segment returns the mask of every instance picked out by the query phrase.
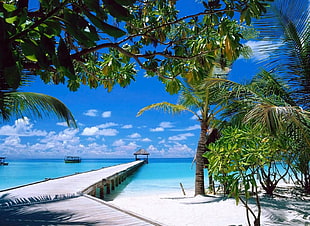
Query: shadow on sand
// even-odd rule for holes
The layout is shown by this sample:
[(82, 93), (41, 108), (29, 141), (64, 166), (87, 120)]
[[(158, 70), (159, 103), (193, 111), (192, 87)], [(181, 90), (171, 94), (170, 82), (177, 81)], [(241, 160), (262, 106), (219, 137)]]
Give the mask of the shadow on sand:
[(20, 226), (33, 225), (80, 225), (94, 225), (98, 222), (85, 222), (78, 220), (74, 219), (74, 213), (70, 212), (70, 210), (61, 212), (59, 211), (53, 211), (49, 210), (43, 206), (52, 203), (57, 203), (61, 206), (60, 202), (66, 200), (76, 198), (72, 196), (62, 196), (62, 198), (54, 199), (51, 200), (48, 196), (44, 197), (33, 197), (25, 199), (14, 199), (16, 200), (6, 199), (7, 195), (3, 195), (0, 199), (0, 225)]

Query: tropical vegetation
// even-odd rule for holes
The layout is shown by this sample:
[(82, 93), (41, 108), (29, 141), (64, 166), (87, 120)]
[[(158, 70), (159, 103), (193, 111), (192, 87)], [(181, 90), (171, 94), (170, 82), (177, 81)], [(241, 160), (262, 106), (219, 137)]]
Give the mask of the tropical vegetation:
[(174, 0), (127, 1), (115, 0), (92, 1), (88, 0), (47, 0), (35, 1), (23, 0), (17, 1), (8, 0), (0, 2), (0, 42), (4, 44), (0, 46), (1, 60), (0, 68), (3, 80), (14, 89), (18, 87), (23, 73), (38, 75), (46, 83), (51, 82), (55, 84), (66, 83), (69, 89), (75, 91), (83, 84), (93, 88), (100, 86), (110, 90), (118, 83), (123, 88), (136, 78), (137, 66), (146, 71), (148, 76), (156, 76), (166, 84), (167, 92), (176, 93), (180, 87), (177, 77), (194, 76), (200, 75), (192, 69), (198, 66), (208, 66), (214, 59), (222, 54), (229, 59), (233, 59), (236, 54), (236, 50), (241, 48), (239, 36), (232, 27), (237, 22), (232, 19), (238, 17), (240, 21), (249, 25), (252, 18), (256, 18), (266, 11), (267, 3), (272, 0), (237, 0), (201, 2), (201, 8), (199, 12), (183, 16), (178, 9), (178, 2)]
[[(272, 48), (271, 57), (263, 60), (268, 71), (263, 71), (252, 79), (250, 84), (243, 86), (241, 91), (237, 87), (231, 90), (233, 97), (225, 109), (224, 119), (229, 126), (221, 131), (221, 138), (207, 147), (212, 151), (205, 153), (209, 161), (209, 172), (224, 185), (225, 192), (244, 203), (247, 211), (248, 222), (250, 226), (250, 215), (254, 216), (254, 225), (260, 225), (261, 209), (259, 199), (258, 182), (267, 194), (273, 195), (279, 181), (285, 179), (294, 180), (302, 188), (304, 193), (309, 193), (309, 172), (310, 168), (309, 153), (309, 106), (306, 100), (309, 93), (308, 85), (309, 81), (309, 2), (305, 1), (290, 1), (276, 1), (273, 6), (275, 11), (270, 11), (266, 18), (258, 21), (256, 27), (261, 28), (263, 34), (268, 36), (275, 43), (280, 37), (283, 42), (276, 49)], [(248, 201), (253, 194), (258, 208), (256, 213), (248, 206)], [(272, 26), (279, 29), (269, 30), (265, 28), (275, 22), (275, 14), (280, 26)], [(279, 171), (278, 165), (282, 164), (283, 170)], [(269, 45), (262, 45), (264, 52)]]
[[(82, 84), (94, 88), (102, 86), (109, 91), (117, 84), (125, 88), (136, 76), (138, 68), (144, 70), (147, 76), (152, 77), (156, 76), (165, 84), (166, 90), (170, 93), (176, 93), (181, 89), (183, 79), (198, 84), (204, 77), (213, 74), (214, 67), (225, 69), (233, 61), (238, 58), (245, 48), (241, 43), (244, 27), (251, 24), (253, 18), (257, 18), (266, 12), (266, 8), (271, 0), (253, 0), (201, 1), (201, 11), (187, 15), (182, 15), (178, 9), (178, 2), (174, 0), (138, 1), (107, 0), (97, 1), (82, 0), (76, 1), (68, 0), (14, 1), (9, 0), (0, 2), (0, 42), (5, 44), (0, 46), (0, 70), (3, 83), (15, 92), (21, 86), (23, 76), (39, 76), (44, 82), (56, 84), (65, 83), (71, 91), (76, 91)], [(202, 126), (204, 135), (196, 158), (198, 170), (196, 179), (201, 182), (196, 194), (204, 194), (202, 155), (205, 149), (205, 135), (209, 122), (208, 109), (203, 109)], [(29, 105), (27, 109), (32, 109), (38, 112), (34, 105)], [(46, 106), (40, 105), (40, 110), (44, 110)]]
[[(205, 194), (204, 173), (204, 169), (208, 160), (203, 158), (203, 154), (208, 150), (207, 145), (210, 141), (211, 134), (213, 134), (215, 140), (217, 136), (217, 132), (210, 127), (212, 121), (221, 109), (213, 106), (219, 104), (223, 98), (223, 93), (224, 95), (226, 86), (221, 86), (216, 83), (211, 86), (202, 85), (200, 81), (191, 81), (186, 80), (181, 89), (179, 96), (179, 100), (177, 104), (174, 104), (166, 102), (156, 103), (145, 107), (138, 112), (136, 116), (139, 116), (148, 110), (154, 109), (158, 110), (162, 110), (169, 113), (179, 113), (183, 111), (187, 111), (193, 114), (193, 115), (200, 123), (200, 134), (198, 142), (197, 149), (195, 157), (196, 167), (195, 178), (195, 195), (201, 195)], [(213, 185), (212, 181), (212, 177), (210, 177), (209, 182), (209, 186)], [(210, 78), (216, 75), (205, 75), (206, 79), (208, 77)], [(214, 189), (211, 186), (211, 190)]]

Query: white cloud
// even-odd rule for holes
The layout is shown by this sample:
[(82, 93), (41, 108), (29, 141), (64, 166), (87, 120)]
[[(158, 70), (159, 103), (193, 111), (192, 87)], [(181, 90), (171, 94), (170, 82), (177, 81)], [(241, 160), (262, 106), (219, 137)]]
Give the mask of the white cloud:
[(177, 143), (167, 149), (166, 152), (167, 157), (172, 157), (170, 156), (177, 157), (193, 157), (195, 155), (195, 151), (191, 148), (184, 144)]
[(165, 130), (167, 128), (172, 128), (174, 127), (173, 123), (166, 121), (164, 121), (160, 123), (158, 127), (154, 128), (151, 128), (150, 131), (153, 132), (161, 132)]
[(98, 135), (107, 136), (116, 136), (118, 133), (119, 132), (115, 129), (101, 129), (100, 131), (99, 129)]
[(0, 135), (9, 136), (44, 136), (48, 133), (45, 131), (33, 129), (33, 125), (27, 117), (16, 119), (13, 126), (7, 125), (1, 127), (0, 130)]
[(172, 123), (167, 121), (163, 121), (165, 122), (161, 122), (159, 126), (159, 127), (166, 128), (170, 128), (174, 127)]
[(159, 151), (158, 150), (154, 145), (149, 145), (149, 148), (148, 146), (147, 151), (151, 152), (155, 151)]
[(189, 131), (201, 129), (201, 128), (199, 124), (195, 124), (197, 125), (190, 126), (186, 128), (182, 129), (171, 129), (171, 131)]
[(195, 135), (192, 133), (183, 133), (185, 134), (181, 134), (174, 136), (169, 137), (168, 140), (174, 141), (178, 141), (185, 140), (189, 137), (191, 137)]
[(125, 145), (125, 142), (121, 139), (117, 140), (112, 143), (112, 146), (117, 146), (117, 147)]
[[(247, 43), (244, 44), (252, 49), (252, 59), (256, 61), (259, 61), (270, 57), (270, 53), (279, 48), (280, 48), (281, 45), (284, 45), (280, 42), (274, 42), (266, 40), (256, 41), (251, 41), (253, 40), (245, 42)], [(268, 48), (265, 47), (268, 46)]]
[(171, 157), (175, 158), (182, 157), (192, 157), (195, 155), (195, 151), (186, 145), (184, 144), (176, 143), (172, 145), (166, 145), (165, 148), (160, 148), (156, 147), (153, 145), (149, 145), (146, 149), (152, 156), (157, 157), (164, 157), (168, 158)]
[(21, 142), (21, 139), (17, 136), (10, 136), (6, 138), (5, 138), (3, 143), (4, 145), (13, 146), (19, 146)]
[(134, 133), (128, 136), (130, 138), (139, 138), (142, 136), (138, 133)]
[[(87, 136), (84, 141), (88, 143), (82, 143), (79, 136), (79, 130), (70, 128), (64, 130), (58, 133), (54, 131), (47, 133), (45, 137), (28, 142), (24, 144), (22, 142), (22, 138), (18, 136), (11, 136), (7, 137), (0, 142), (0, 153), (10, 158), (12, 157), (27, 158), (61, 158), (67, 155), (78, 155), (85, 158), (112, 157), (132, 157), (133, 152), (140, 146), (134, 142), (126, 143), (122, 140), (118, 140), (113, 143), (114, 146), (110, 145), (110, 147), (105, 144), (101, 141), (97, 144), (95, 137), (98, 139), (98, 135), (113, 135), (117, 133), (117, 131), (112, 129), (101, 129), (97, 127), (90, 127), (83, 131), (86, 134), (92, 134), (92, 136)], [(19, 120), (17, 123), (21, 123)]]
[(102, 117), (105, 118), (107, 118), (111, 117), (111, 113), (113, 112), (110, 111), (106, 111), (102, 113)]
[(16, 157), (21, 157), (24, 155), (28, 155), (29, 149), (27, 146), (27, 145), (21, 143), (21, 141), (20, 137), (16, 136), (9, 136), (4, 139), (2, 143), (0, 143), (0, 149), (1, 155), (3, 155), (7, 157), (13, 156)]
[(149, 145), (146, 149), (152, 156), (159, 157), (168, 157), (166, 156), (165, 156), (165, 152), (162, 148), (162, 150), (160, 150), (156, 147), (153, 145)]
[(84, 128), (84, 129), (81, 135), (86, 136), (90, 136), (97, 135), (98, 130), (99, 131), (98, 127), (88, 127)]
[(109, 123), (105, 123), (97, 126), (98, 128), (102, 128), (102, 129), (111, 127), (116, 126), (117, 126), (119, 125), (113, 122), (107, 122)]
[(45, 143), (50, 143), (54, 142), (54, 143), (58, 142), (67, 143), (77, 143), (79, 142), (79, 138), (76, 136), (79, 131), (78, 129), (72, 129), (68, 128), (70, 129), (66, 129), (58, 133), (57, 133), (54, 131), (50, 132), (47, 136), (41, 139), (40, 142)]
[(92, 142), (96, 141), (96, 139), (92, 137), (87, 137), (86, 139), (87, 141)]
[(128, 129), (133, 128), (133, 125), (127, 124), (129, 125), (125, 125), (121, 127), (124, 129)]
[(151, 132), (160, 132), (164, 131), (164, 128), (160, 127), (156, 127), (158, 128), (150, 129)]
[(148, 138), (144, 138), (140, 141), (145, 142), (151, 142), (152, 140)]
[(83, 113), (83, 114), (87, 116), (94, 117), (98, 116), (98, 110), (94, 109), (89, 109), (89, 110)]
[(201, 127), (199, 124), (195, 124), (197, 125), (187, 127), (185, 130), (186, 131), (198, 130), (199, 129), (200, 131)]
[(86, 136), (114, 136), (118, 134), (118, 130), (110, 128), (109, 127), (117, 126), (119, 125), (113, 122), (109, 122), (107, 123), (101, 124), (96, 126), (88, 127), (84, 128), (83, 133), (82, 131), (81, 135)]
[(83, 133), (82, 131), (81, 135), (86, 136), (114, 136), (118, 134), (118, 131), (115, 129), (111, 129), (109, 128), (105, 129), (101, 129), (100, 127), (95, 126), (93, 127), (88, 127), (84, 128)]
[(129, 153), (129, 155), (131, 155), (135, 152), (134, 151), (140, 147), (136, 142), (131, 142), (127, 144), (125, 143), (121, 144), (123, 145), (115, 146), (115, 151), (119, 152), (126, 153), (127, 157)]
[(67, 127), (68, 127), (68, 126), (67, 122), (57, 122), (56, 124), (60, 126)]
[(77, 137), (78, 129), (66, 129), (58, 133), (54, 131), (49, 132), (46, 137), (41, 139), (36, 143), (27, 143), (25, 148), (18, 148), (18, 146), (15, 146), (16, 151), (15, 155), (22, 157), (34, 157), (39, 158), (58, 157), (62, 157), (69, 154), (78, 154), (81, 150), (81, 146), (79, 137)]

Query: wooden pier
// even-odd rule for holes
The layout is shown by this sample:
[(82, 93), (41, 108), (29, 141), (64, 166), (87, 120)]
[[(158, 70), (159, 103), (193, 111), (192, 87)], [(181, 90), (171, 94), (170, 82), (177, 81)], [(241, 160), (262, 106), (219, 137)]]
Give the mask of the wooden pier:
[(153, 222), (141, 216), (120, 209), (110, 204), (102, 199), (109, 194), (130, 175), (142, 165), (144, 161), (136, 161), (128, 163), (104, 168), (54, 179), (46, 179), (45, 181), (28, 185), (0, 191), (0, 225), (66, 225), (68, 224), (81, 225), (161, 225), (159, 223)]

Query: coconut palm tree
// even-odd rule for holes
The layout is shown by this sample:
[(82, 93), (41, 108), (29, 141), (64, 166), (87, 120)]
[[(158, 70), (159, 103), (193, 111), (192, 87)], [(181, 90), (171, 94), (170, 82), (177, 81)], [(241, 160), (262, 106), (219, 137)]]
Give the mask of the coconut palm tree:
[[(289, 101), (281, 96), (283, 103), (263, 104), (258, 105), (247, 114), (247, 120), (261, 121), (267, 125), (273, 132), (280, 131), (290, 131), (290, 135), (286, 132), (286, 136), (290, 136), (296, 140), (295, 144), (296, 154), (296, 167), (303, 176), (304, 179), (299, 181), (307, 192), (310, 192), (310, 157), (309, 153), (310, 147), (309, 127), (310, 91), (310, 2), (307, 0), (276, 0), (266, 17), (259, 21), (256, 25), (264, 38), (269, 40), (266, 44), (261, 46), (263, 50), (271, 49), (270, 57), (263, 61), (267, 69), (274, 72), (287, 81), (288, 89), (287, 95), (291, 100)], [(271, 42), (273, 46), (280, 41), (280, 45), (275, 49), (269, 47)], [(267, 29), (265, 28), (272, 25), (273, 29)], [(284, 126), (284, 125), (291, 125), (290, 129)]]
[(269, 72), (264, 71), (254, 77), (250, 84), (246, 85), (243, 89), (248, 91), (242, 98), (231, 100), (232, 105), (227, 105), (223, 117), (230, 117), (232, 124), (237, 125), (246, 123), (254, 127), (262, 127), (264, 132), (269, 134), (269, 136), (280, 141), (282, 146), (287, 150), (283, 153), (279, 153), (279, 155), (283, 154), (282, 160), (286, 159), (286, 163), (293, 167), (294, 171), (298, 171), (295, 175), (306, 192), (310, 192), (310, 157), (309, 153), (310, 147), (310, 112), (306, 111), (299, 107), (292, 97), (289, 88), (283, 79)]
[[(225, 98), (223, 98), (227, 92), (227, 86), (219, 83), (226, 80), (224, 79), (219, 79), (213, 80), (209, 78), (204, 81), (186, 81), (182, 86), (178, 103), (174, 104), (166, 102), (156, 103), (145, 107), (138, 112), (137, 116), (142, 115), (145, 111), (153, 109), (160, 110), (173, 114), (185, 111), (192, 113), (200, 123), (200, 134), (195, 157), (196, 162), (195, 185), (195, 195), (205, 195), (204, 176), (205, 160), (202, 156), (207, 150), (208, 138), (212, 131), (211, 124), (215, 117), (222, 109), (221, 104)], [(212, 180), (209, 180), (209, 184), (212, 190)]]
[(255, 22), (255, 27), (259, 30), (261, 38), (268, 41), (261, 44), (259, 50), (262, 54), (268, 52), (269, 57), (265, 57), (262, 61), (267, 71), (263, 71), (252, 80), (251, 84), (247, 86), (248, 92), (242, 96), (242, 102), (238, 101), (231, 105), (225, 116), (238, 115), (246, 121), (251, 121), (254, 123), (262, 123), (272, 133), (283, 130), (282, 126), (288, 122), (295, 124), (302, 131), (305, 127), (305, 121), (309, 116), (307, 111), (310, 107), (309, 96), (310, 98), (310, 43), (310, 4), (308, 0), (276, 0), (267, 14)]
[[(248, 84), (243, 86), (241, 95), (230, 95), (236, 97), (233, 99), (229, 99), (230, 103), (226, 106), (225, 111), (222, 115), (223, 118), (228, 118), (238, 123), (250, 122), (254, 125), (258, 124), (264, 126), (271, 134), (275, 134), (281, 131), (283, 124), (290, 122), (295, 124), (301, 128), (304, 126), (301, 122), (301, 118), (307, 117), (308, 112), (300, 108), (291, 96), (290, 89), (283, 79), (267, 71), (263, 71), (252, 78), (252, 81)], [(231, 91), (235, 93), (235, 90)]]

